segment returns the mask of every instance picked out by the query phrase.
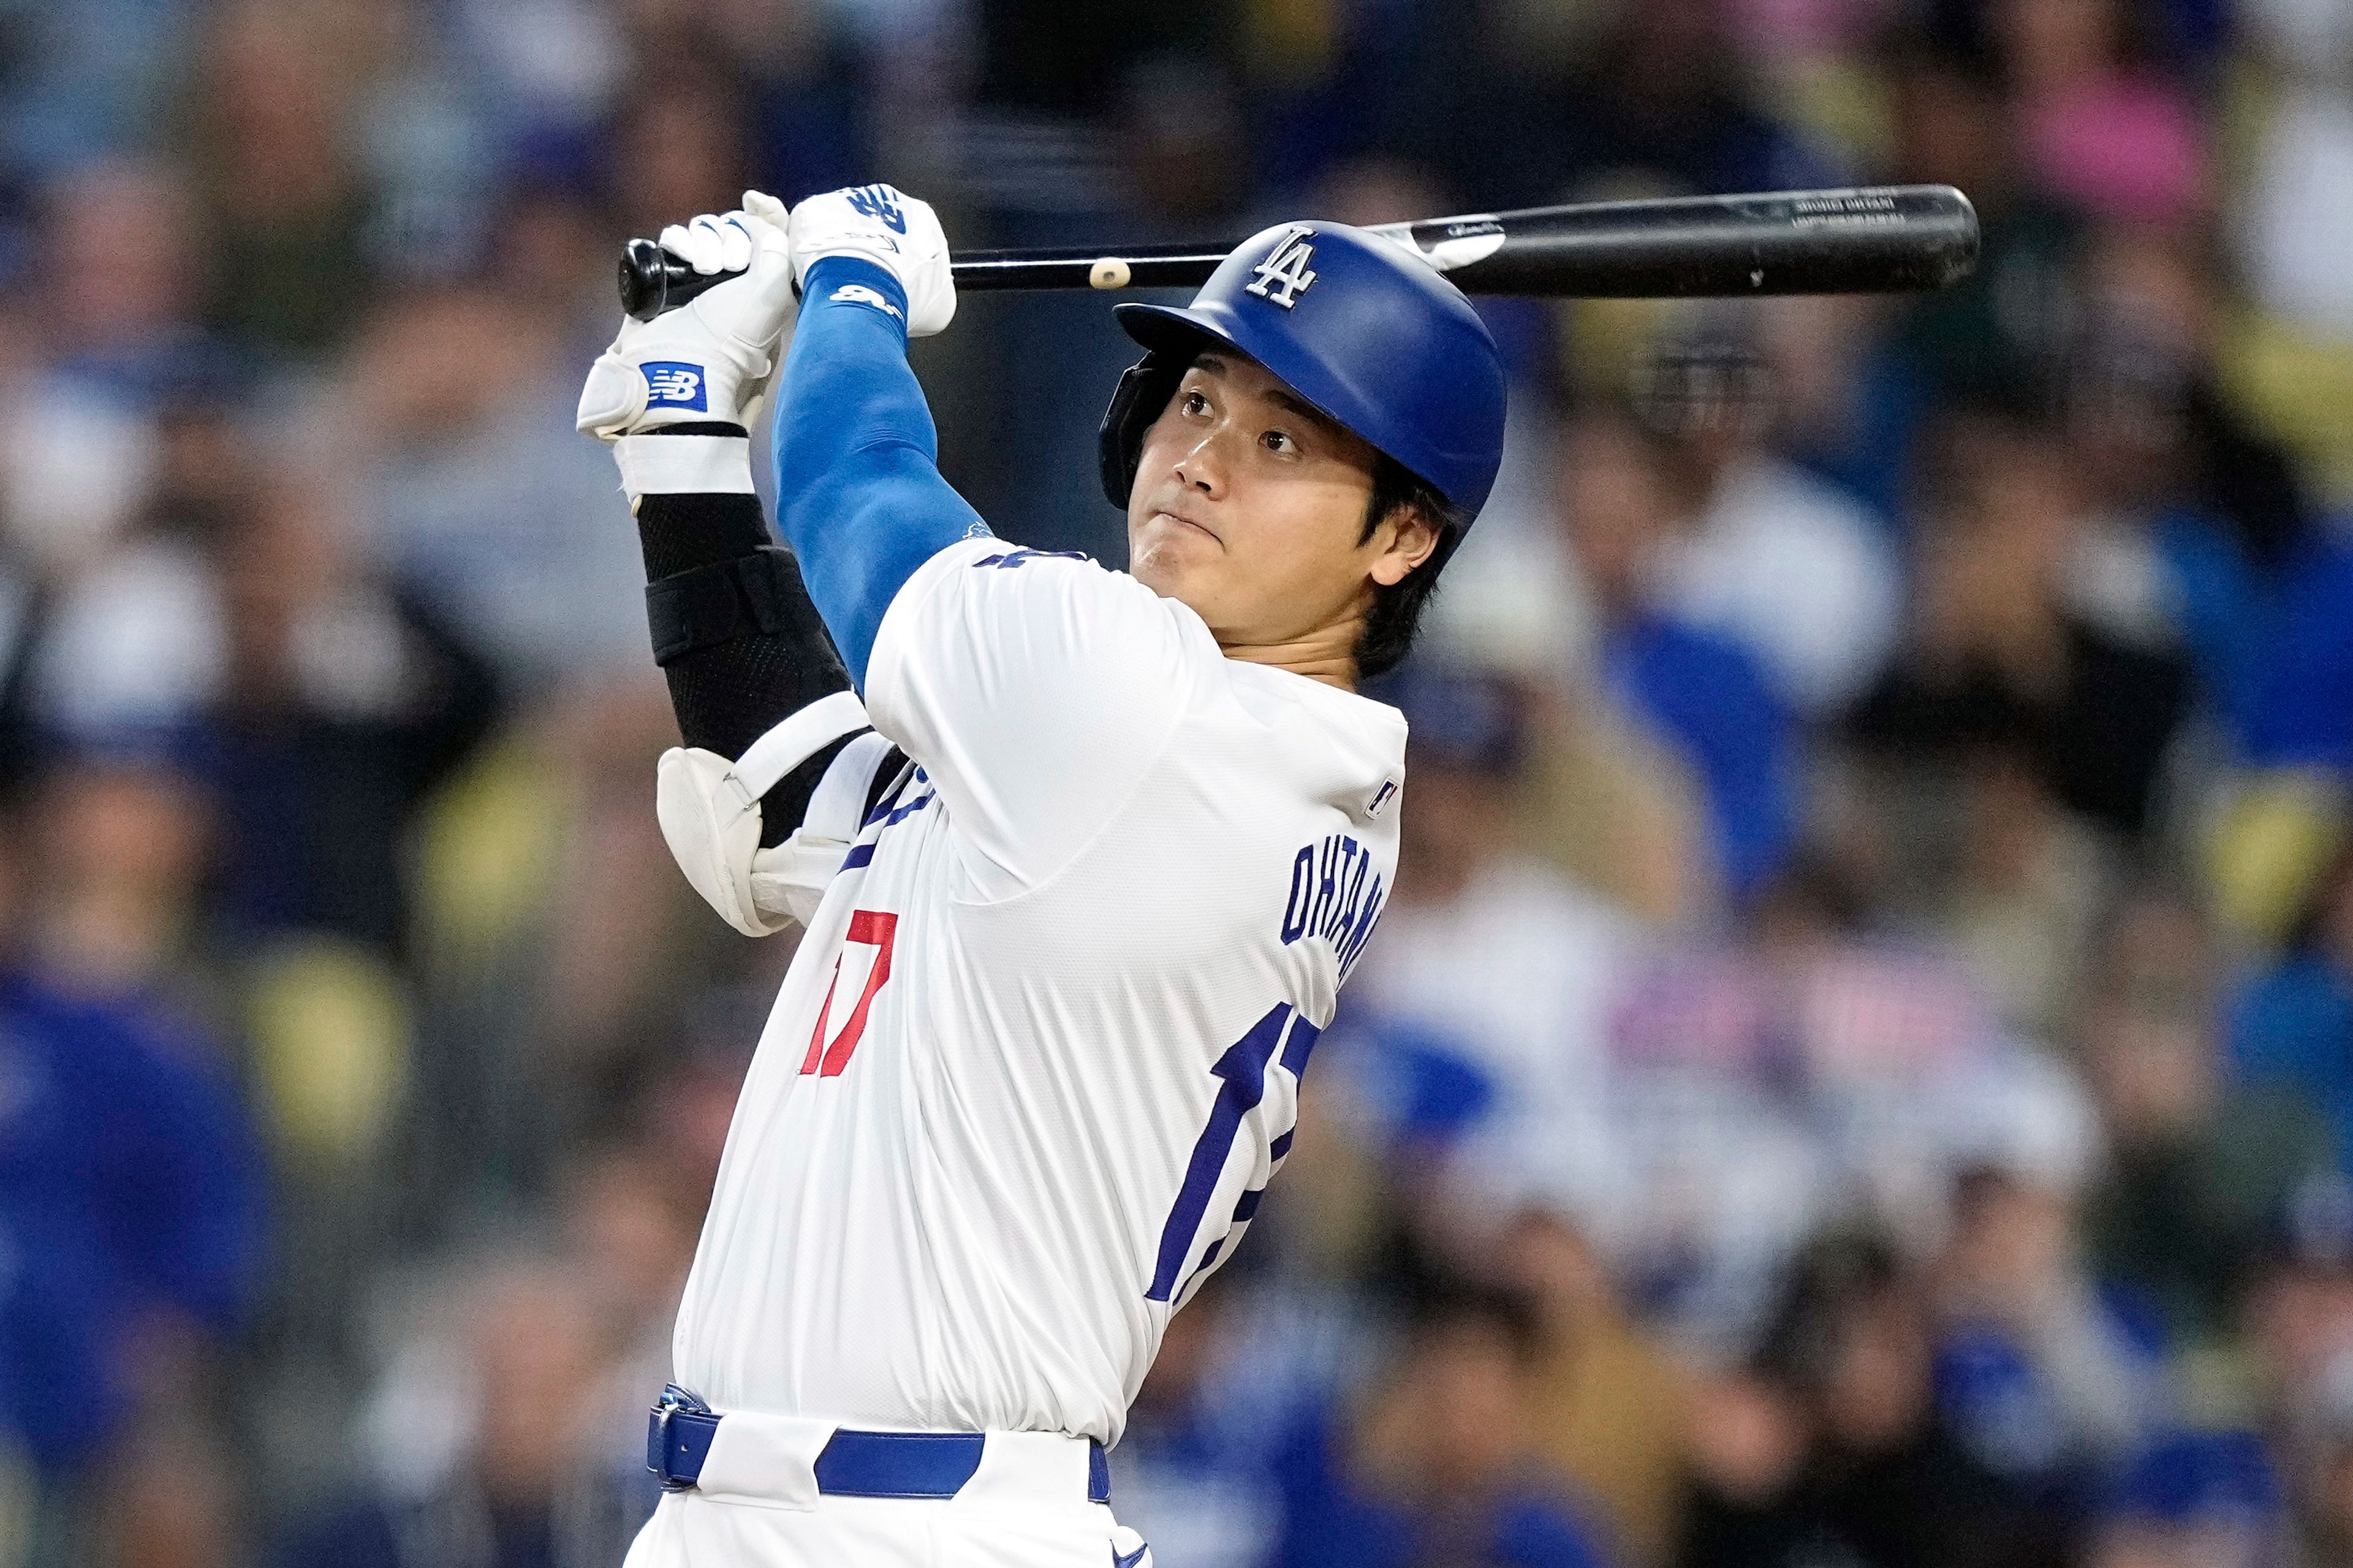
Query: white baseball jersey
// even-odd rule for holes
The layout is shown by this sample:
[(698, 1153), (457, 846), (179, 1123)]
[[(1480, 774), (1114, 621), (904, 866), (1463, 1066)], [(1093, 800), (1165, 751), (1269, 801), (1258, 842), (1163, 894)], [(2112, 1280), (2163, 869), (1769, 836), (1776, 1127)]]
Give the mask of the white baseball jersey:
[(1055, 1431), (1115, 1441), (1170, 1314), (1232, 1249), (1290, 1144), (1299, 1077), (1392, 882), (1406, 725), (1394, 709), (1293, 673), (1228, 659), (1194, 612), (1093, 563), (971, 539), (944, 549), (916, 572), (892, 601), (873, 648), (865, 694), (873, 726), (913, 759), (844, 847), (766, 1026), (739, 1102), (674, 1338), (677, 1379), (721, 1409), (755, 1409), (883, 1429)]

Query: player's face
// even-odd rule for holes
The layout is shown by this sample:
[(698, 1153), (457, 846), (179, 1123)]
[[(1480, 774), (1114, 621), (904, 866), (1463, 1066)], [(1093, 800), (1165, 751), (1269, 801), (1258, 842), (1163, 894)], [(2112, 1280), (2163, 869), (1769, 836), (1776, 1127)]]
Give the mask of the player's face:
[(1374, 449), (1314, 410), (1263, 367), (1236, 353), (1205, 353), (1188, 369), (1173, 398), (1146, 435), (1129, 505), (1130, 570), (1142, 583), (1197, 611), (1226, 648), (1281, 649), (1346, 633), (1368, 606), (1375, 584), (1396, 583), (1429, 554), (1436, 535), (1415, 516), (1386, 520), (1366, 539), (1364, 526), (1373, 492)]

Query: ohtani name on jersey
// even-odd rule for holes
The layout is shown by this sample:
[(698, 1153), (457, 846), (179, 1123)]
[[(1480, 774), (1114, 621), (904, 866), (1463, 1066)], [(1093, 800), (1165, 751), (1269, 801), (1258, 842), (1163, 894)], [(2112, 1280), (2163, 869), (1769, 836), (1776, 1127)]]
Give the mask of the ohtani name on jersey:
[(1301, 848), (1294, 858), (1281, 938), (1286, 945), (1310, 936), (1322, 935), (1331, 942), (1344, 979), (1374, 928), (1385, 900), (1384, 878), (1371, 871), (1372, 853), (1350, 836), (1335, 834)]

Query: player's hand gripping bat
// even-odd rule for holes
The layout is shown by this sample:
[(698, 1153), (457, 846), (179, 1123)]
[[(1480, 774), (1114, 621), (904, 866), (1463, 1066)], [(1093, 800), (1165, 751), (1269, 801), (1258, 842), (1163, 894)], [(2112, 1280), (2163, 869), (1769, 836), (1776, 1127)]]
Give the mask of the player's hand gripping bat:
[[(1406, 244), (1467, 292), (1576, 298), (1663, 298), (1909, 291), (1939, 289), (1969, 273), (1979, 245), (1977, 217), (1968, 198), (1949, 185), (1913, 185), (1572, 205), (1381, 226), (1373, 230)], [(957, 290), (1188, 288), (1203, 283), (1232, 247), (1157, 247), (1117, 254), (1079, 248), (963, 252), (952, 259)], [(643, 321), (677, 307), (730, 274), (702, 275), (649, 239), (628, 241), (620, 267), (620, 292), (626, 313)]]

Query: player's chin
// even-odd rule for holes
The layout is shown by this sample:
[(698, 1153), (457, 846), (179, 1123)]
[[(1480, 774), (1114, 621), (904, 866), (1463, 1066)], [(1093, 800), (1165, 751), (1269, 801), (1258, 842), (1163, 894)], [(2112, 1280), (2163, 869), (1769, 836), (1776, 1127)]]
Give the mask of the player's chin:
[(1164, 514), (1155, 514), (1131, 535), (1130, 574), (1165, 596), (1183, 597), (1182, 587), (1218, 568), (1225, 553), (1222, 543), (1205, 531)]

